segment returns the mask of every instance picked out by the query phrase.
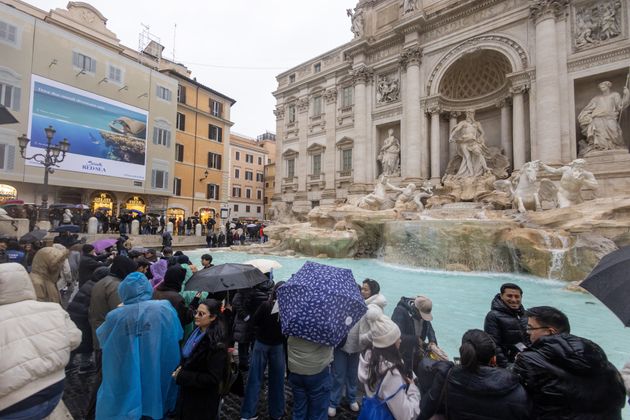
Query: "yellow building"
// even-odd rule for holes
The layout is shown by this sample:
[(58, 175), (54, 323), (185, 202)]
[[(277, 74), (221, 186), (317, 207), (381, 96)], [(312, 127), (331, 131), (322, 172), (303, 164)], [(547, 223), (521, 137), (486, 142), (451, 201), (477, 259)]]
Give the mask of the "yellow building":
[[(167, 73), (178, 80), (175, 153), (175, 169), (173, 187), (173, 195), (168, 201), (168, 217), (185, 218), (198, 214), (204, 223), (211, 217), (215, 219), (217, 229), (221, 222), (221, 208), (227, 209), (228, 195), (228, 163), (226, 157), (230, 142), (230, 128), (233, 124), (230, 120), (230, 108), (236, 101), (190, 78), (189, 74), (170, 70)], [(228, 212), (224, 210), (224, 218)]]
[(263, 198), (263, 205), (264, 219), (269, 221), (269, 210), (271, 207), (275, 184), (275, 161), (274, 161), (276, 153), (276, 136), (272, 133), (267, 132), (257, 137), (257, 141), (267, 152), (267, 163), (264, 167), (264, 178), (265, 184)]

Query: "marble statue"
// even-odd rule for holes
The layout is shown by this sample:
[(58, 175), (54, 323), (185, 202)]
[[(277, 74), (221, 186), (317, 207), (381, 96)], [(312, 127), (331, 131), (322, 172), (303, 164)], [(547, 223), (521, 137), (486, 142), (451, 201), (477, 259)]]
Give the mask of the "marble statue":
[(387, 186), (391, 189), (399, 193), (396, 198), (394, 209), (398, 211), (416, 211), (417, 209), (416, 202), (415, 204), (414, 200), (416, 189), (416, 185), (413, 183), (406, 184), (408, 185), (404, 187), (397, 187), (387, 182)]
[(358, 8), (354, 8), (354, 14), (351, 9), (347, 9), (347, 14), (351, 19), (351, 30), (353, 33), (355, 38), (361, 37), (363, 34), (363, 14), (362, 9)]
[(395, 101), (399, 99), (400, 92), (398, 79), (394, 77), (390, 78), (389, 76), (380, 76), (376, 88), (376, 97), (378, 103), (387, 103)]
[(386, 176), (400, 176), (400, 142), (394, 135), (394, 130), (390, 128), (388, 131), (388, 137), (384, 140), (379, 152), (377, 160), (381, 162), (382, 170), (382, 174)]
[(450, 134), (449, 142), (457, 144), (457, 152), (461, 159), (461, 163), (456, 175), (459, 177), (475, 177), (480, 176), (490, 171), (486, 162), (487, 149), (485, 145), (484, 134), (481, 124), (474, 119), (474, 111), (466, 111), (466, 119), (458, 123), (453, 129)]
[(538, 185), (537, 178), (537, 173), (540, 169), (541, 164), (539, 160), (535, 160), (524, 164), (518, 173), (514, 173), (514, 179), (508, 180), (499, 180), (494, 183), (496, 189), (507, 193), (512, 203), (512, 207), (516, 209), (520, 213), (525, 213), (529, 210), (537, 211), (542, 210), (541, 199), (555, 201), (556, 188), (551, 181), (544, 179)]
[(359, 199), (357, 203), (357, 207), (367, 210), (373, 210), (373, 211), (390, 209), (394, 206), (394, 202), (389, 197), (386, 190), (388, 183), (386, 175), (380, 175), (377, 181), (373, 192)]
[(414, 195), (413, 199), (416, 205), (418, 211), (423, 211), (425, 207), (424, 203), (421, 200), (425, 198), (429, 198), (433, 196), (433, 186), (429, 181), (425, 181), (421, 187), (419, 192)]
[(404, 14), (410, 13), (416, 10), (416, 4), (417, 0), (403, 0), (403, 14)]
[(596, 188), (598, 184), (593, 174), (583, 168), (586, 163), (585, 159), (575, 159), (568, 165), (558, 168), (554, 168), (540, 162), (540, 167), (545, 171), (552, 174), (557, 174), (561, 175), (559, 186), (557, 188), (557, 203), (558, 207), (563, 208), (582, 203), (584, 201), (581, 195), (581, 189), (584, 187)]
[(612, 84), (608, 80), (598, 84), (601, 94), (594, 97), (578, 116), (578, 120), (583, 134), (586, 138), (586, 142), (581, 144), (580, 152), (580, 156), (584, 156), (594, 150), (603, 150), (622, 149), (627, 148), (622, 136), (622, 131), (619, 124), (619, 115), (630, 103), (630, 91), (626, 85), (623, 90), (623, 96), (616, 92), (611, 91)]

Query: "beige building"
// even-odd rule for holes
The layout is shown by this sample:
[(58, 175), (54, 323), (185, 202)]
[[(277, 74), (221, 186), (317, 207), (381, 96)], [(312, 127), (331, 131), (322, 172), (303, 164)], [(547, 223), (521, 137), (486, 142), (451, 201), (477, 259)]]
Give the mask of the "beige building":
[[(464, 117), (464, 111), (474, 110), (476, 119), (484, 129), (486, 146), (498, 149), (508, 158), (511, 168), (520, 169), (525, 162), (538, 159), (556, 165), (569, 162), (582, 154), (586, 133), (578, 121), (579, 114), (599, 92), (598, 83), (610, 80), (613, 92), (621, 93), (626, 83), (630, 61), (630, 2), (614, 0), (360, 0), (353, 12), (349, 24), (354, 35), (353, 40), (278, 75), (276, 116), (277, 120), (276, 186), (274, 200), (304, 214), (313, 206), (351, 200), (372, 191), (376, 178), (383, 172), (381, 151), (385, 140), (393, 135), (399, 142), (399, 156), (388, 162), (391, 183), (400, 184), (428, 180), (438, 186), (457, 150), (449, 140), (449, 133)], [(587, 164), (602, 184), (600, 192), (605, 196), (626, 192), (630, 184), (630, 156), (625, 149), (586, 155)], [(626, 149), (630, 141), (630, 116), (624, 111), (621, 123)]]
[(264, 216), (264, 192), (265, 188), (264, 169), (268, 159), (268, 150), (263, 146), (265, 142), (231, 132), (230, 145), (230, 196), (229, 200), (230, 218), (234, 218), (246, 220), (262, 220)]
[(268, 211), (270, 209), (275, 185), (275, 167), (276, 145), (276, 137), (274, 133), (266, 132), (258, 136), (257, 137), (257, 141), (263, 149), (265, 149), (267, 153), (267, 162), (264, 166), (264, 179), (265, 183), (263, 197), (263, 216), (265, 220), (269, 220)]
[(153, 41), (143, 53), (121, 45), (116, 35), (106, 27), (106, 18), (87, 3), (70, 2), (67, 9), (57, 9), (45, 12), (18, 0), (2, 0), (0, 6), (0, 102), (9, 108), (20, 124), (0, 126), (0, 183), (15, 187), (18, 199), (40, 204), (43, 179), (42, 167), (24, 160), (17, 145), (17, 137), (26, 132), (31, 141), (25, 153), (32, 155), (42, 151), (46, 141), (43, 128), (52, 125), (56, 130), (54, 144), (66, 137), (70, 144), (69, 153), (50, 176), (49, 203), (90, 204), (93, 208), (104, 207), (116, 211), (123, 208), (162, 212), (166, 207), (173, 186), (175, 135), (178, 80), (157, 70), (181, 67), (161, 61), (160, 56), (163, 48)]

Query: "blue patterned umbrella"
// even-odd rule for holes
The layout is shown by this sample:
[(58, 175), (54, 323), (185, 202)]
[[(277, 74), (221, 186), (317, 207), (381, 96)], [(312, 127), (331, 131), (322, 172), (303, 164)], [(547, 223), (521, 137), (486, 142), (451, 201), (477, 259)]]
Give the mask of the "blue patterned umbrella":
[(281, 324), (283, 334), (298, 337), (314, 342), (331, 346), (337, 346), (347, 334), (350, 329), (366, 312), (367, 308), (361, 296), (351, 270), (316, 263), (308, 261), (282, 286), (278, 290), (278, 301)]

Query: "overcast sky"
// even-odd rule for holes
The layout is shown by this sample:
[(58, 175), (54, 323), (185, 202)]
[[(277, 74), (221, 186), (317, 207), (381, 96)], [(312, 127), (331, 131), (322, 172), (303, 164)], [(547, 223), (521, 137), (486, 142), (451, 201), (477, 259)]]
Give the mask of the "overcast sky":
[[(358, 0), (119, 0), (86, 0), (108, 18), (107, 27), (115, 33), (124, 45), (137, 49), (142, 24), (149, 26), (152, 34), (166, 47), (164, 57), (172, 58), (175, 46), (175, 59), (187, 66), (198, 81), (236, 100), (231, 116), (233, 131), (254, 137), (267, 131), (275, 132), (275, 100), (271, 93), (277, 87), (275, 75), (351, 40), (350, 21), (345, 9), (354, 7)], [(56, 8), (65, 8), (68, 2), (64, 0), (24, 0), (46, 11)]]

